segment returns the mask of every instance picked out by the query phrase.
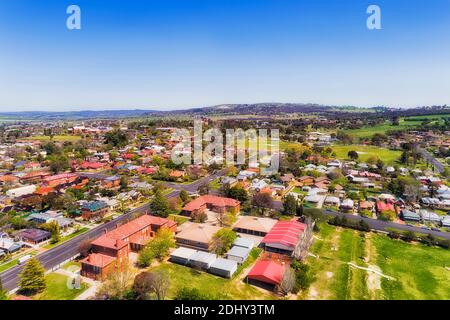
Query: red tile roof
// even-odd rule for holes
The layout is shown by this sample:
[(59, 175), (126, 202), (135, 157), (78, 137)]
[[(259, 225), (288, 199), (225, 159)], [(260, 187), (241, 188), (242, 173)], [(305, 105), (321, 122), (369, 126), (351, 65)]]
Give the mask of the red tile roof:
[(378, 212), (389, 211), (395, 211), (394, 205), (392, 203), (381, 201), (377, 201), (376, 203), (376, 207)]
[(164, 226), (169, 228), (177, 224), (174, 221), (163, 218), (147, 215), (143, 215), (107, 233), (93, 241), (92, 244), (94, 245), (116, 249), (122, 248), (129, 243), (124, 241), (124, 240), (129, 237), (150, 225), (154, 225), (159, 227)]
[(105, 164), (100, 162), (92, 162), (84, 161), (81, 165), (82, 168), (87, 169), (97, 169), (101, 168), (105, 166)]
[(40, 195), (48, 195), (46, 194), (50, 193), (54, 191), (54, 188), (52, 187), (41, 187), (37, 189), (34, 193)]
[(78, 177), (78, 175), (74, 173), (62, 173), (64, 174), (60, 174), (49, 176), (44, 178), (44, 181), (48, 182), (51, 181), (63, 179), (69, 179)]
[(92, 253), (87, 257), (80, 261), (83, 263), (95, 266), (101, 268), (103, 268), (107, 266), (116, 260), (116, 258), (107, 255), (96, 253)]
[(306, 224), (301, 223), (296, 221), (278, 221), (270, 231), (266, 235), (261, 242), (265, 244), (272, 243), (279, 243), (285, 246), (295, 248), (300, 238), (300, 236), (306, 228)]
[(277, 285), (281, 283), (284, 272), (284, 266), (280, 264), (273, 261), (267, 260), (261, 260), (256, 263), (247, 276), (248, 278), (271, 284), (273, 285)]
[(210, 195), (203, 195), (190, 202), (186, 205), (184, 206), (183, 210), (190, 211), (198, 210), (200, 208), (204, 205), (209, 204), (219, 207), (234, 207), (240, 204), (240, 202), (234, 199), (221, 197)]

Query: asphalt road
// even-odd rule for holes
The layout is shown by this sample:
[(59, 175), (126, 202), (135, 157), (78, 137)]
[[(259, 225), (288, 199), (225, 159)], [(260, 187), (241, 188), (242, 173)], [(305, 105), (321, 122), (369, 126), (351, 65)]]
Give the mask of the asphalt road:
[[(85, 233), (71, 239), (66, 242), (36, 256), (46, 270), (51, 269), (79, 253), (79, 244), (86, 240), (93, 240), (97, 238), (108, 231), (112, 230), (127, 220), (131, 219), (132, 215), (138, 213), (144, 213), (149, 211), (149, 202), (124, 214), (111, 221), (101, 225)], [(225, 174), (228, 170), (224, 169), (211, 175), (198, 180), (190, 184), (173, 184), (169, 183), (165, 184), (176, 190), (174, 190), (165, 196), (167, 198), (177, 196), (181, 189), (185, 189), (188, 192), (196, 192), (198, 187), (215, 179)], [(18, 265), (1, 273), (0, 276), (4, 288), (9, 291), (14, 290), (18, 284), (18, 277), (24, 265)]]
[(225, 175), (228, 171), (227, 167), (224, 169), (218, 170), (218, 171), (206, 177), (200, 179), (192, 183), (188, 184), (182, 184), (178, 183), (170, 182), (165, 183), (166, 186), (174, 189), (179, 191), (183, 189), (189, 193), (193, 193), (197, 192), (198, 188), (203, 185), (208, 183), (220, 177)]
[(444, 167), (442, 163), (441, 164), (438, 160), (437, 161), (433, 155), (424, 149), (420, 149), (420, 152), (423, 158), (430, 163), (434, 165), (435, 168), (438, 173), (442, 173), (444, 171)]
[(362, 220), (368, 224), (371, 229), (381, 231), (388, 231), (389, 228), (393, 228), (406, 231), (411, 231), (416, 233), (429, 234), (433, 235), (433, 236), (446, 239), (450, 239), (450, 233), (446, 232), (436, 231), (422, 228), (410, 225), (384, 221), (370, 218), (358, 216), (350, 214), (346, 214), (330, 210), (321, 210), (325, 215), (338, 216), (344, 216), (348, 219), (357, 221)]
[[(332, 216), (344, 216), (348, 219), (357, 221), (362, 220), (366, 222), (372, 230), (383, 231), (387, 232), (389, 228), (393, 228), (406, 231), (411, 231), (416, 233), (429, 234), (439, 238), (450, 239), (450, 232), (435, 231), (414, 226), (410, 225), (384, 221), (355, 215), (338, 212), (331, 210), (323, 209), (322, 211), (325, 215)], [(282, 209), (282, 201), (274, 201), (273, 209), (280, 210)]]

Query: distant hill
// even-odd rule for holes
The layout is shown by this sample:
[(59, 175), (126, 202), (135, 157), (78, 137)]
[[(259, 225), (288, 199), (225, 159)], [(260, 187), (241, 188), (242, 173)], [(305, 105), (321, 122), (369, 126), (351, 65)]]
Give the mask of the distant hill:
[(149, 110), (141, 110), (137, 109), (135, 110), (112, 110), (92, 111), (88, 110), (80, 111), (54, 112), (37, 111), (21, 112), (0, 112), (0, 117), (7, 118), (12, 118), (17, 119), (17, 118), (37, 120), (41, 119), (46, 120), (87, 119), (98, 119), (117, 118), (138, 117), (143, 115), (156, 114), (161, 113), (161, 111)]
[(263, 117), (270, 117), (274, 115), (296, 113), (321, 115), (336, 118), (348, 117), (353, 118), (358, 118), (364, 113), (363, 117), (378, 117), (411, 116), (431, 114), (448, 114), (450, 109), (447, 105), (442, 106), (420, 107), (407, 109), (383, 107), (365, 108), (361, 108), (353, 106), (332, 106), (309, 103), (304, 104), (300, 103), (256, 103), (254, 104), (223, 104), (214, 106), (177, 110), (160, 111), (154, 110), (143, 110), (139, 109), (131, 110), (111, 110), (93, 111), (89, 110), (79, 111), (55, 112), (34, 111), (26, 112), (0, 112), (0, 118), (17, 120), (21, 119), (32, 120), (68, 120), (101, 119), (130, 118), (158, 116), (174, 116), (178, 115), (189, 116), (240, 115), (255, 115)]

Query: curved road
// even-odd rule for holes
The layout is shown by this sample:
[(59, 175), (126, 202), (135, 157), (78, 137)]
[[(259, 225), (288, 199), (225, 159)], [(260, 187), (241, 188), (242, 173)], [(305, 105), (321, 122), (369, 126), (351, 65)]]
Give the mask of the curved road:
[[(79, 253), (79, 247), (80, 243), (86, 240), (93, 240), (106, 232), (114, 229), (125, 221), (130, 219), (135, 214), (142, 214), (149, 211), (149, 202), (124, 214), (111, 221), (94, 228), (55, 247), (36, 256), (46, 270), (51, 269)], [(167, 198), (177, 196), (181, 189), (185, 189), (188, 192), (196, 192), (198, 187), (215, 179), (226, 174), (227, 169), (223, 169), (211, 175), (198, 180), (190, 184), (185, 185), (172, 183), (166, 183), (166, 185), (174, 189), (176, 189), (165, 196)], [(24, 265), (18, 265), (0, 274), (0, 277), (4, 288), (9, 291), (14, 290), (18, 284), (18, 277)]]

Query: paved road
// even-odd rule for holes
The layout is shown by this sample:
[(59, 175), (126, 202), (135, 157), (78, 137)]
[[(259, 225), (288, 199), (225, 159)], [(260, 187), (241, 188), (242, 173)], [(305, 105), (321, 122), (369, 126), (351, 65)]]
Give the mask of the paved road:
[(444, 232), (425, 229), (419, 227), (391, 222), (384, 221), (355, 215), (349, 214), (345, 214), (338, 212), (330, 210), (321, 210), (326, 215), (335, 216), (344, 215), (347, 219), (356, 221), (363, 220), (368, 224), (371, 229), (381, 231), (388, 231), (389, 228), (393, 228), (406, 231), (411, 231), (416, 233), (429, 234), (433, 235), (433, 236), (446, 239), (450, 239), (450, 232)]
[[(437, 231), (425, 229), (419, 227), (391, 222), (384, 221), (355, 215), (350, 214), (346, 214), (339, 212), (325, 209), (321, 211), (326, 215), (333, 216), (344, 216), (348, 219), (357, 221), (362, 220), (366, 222), (372, 230), (383, 231), (388, 231), (389, 228), (393, 228), (406, 231), (411, 231), (416, 233), (429, 234), (439, 238), (450, 239), (450, 232)], [(274, 201), (274, 209), (278, 210), (282, 209), (282, 201)]]
[(435, 168), (438, 173), (442, 173), (444, 170), (444, 165), (437, 160), (436, 160), (434, 156), (426, 150), (424, 149), (420, 149), (419, 151), (424, 159), (428, 162), (434, 165)]
[(182, 184), (178, 183), (170, 182), (165, 183), (165, 185), (179, 191), (183, 189), (189, 193), (193, 193), (197, 192), (198, 188), (203, 185), (208, 183), (220, 177), (225, 175), (228, 171), (228, 169), (227, 168), (216, 171), (215, 173), (189, 184)]
[[(79, 247), (80, 243), (86, 240), (92, 240), (99, 237), (106, 232), (114, 229), (119, 225), (127, 220), (131, 219), (132, 215), (138, 213), (142, 214), (149, 211), (149, 203), (147, 203), (126, 213), (111, 221), (101, 225), (85, 233), (71, 239), (66, 242), (36, 256), (46, 270), (51, 269), (79, 253)], [(184, 185), (180, 184), (170, 185), (174, 190), (165, 196), (168, 198), (177, 196), (182, 188), (189, 192), (196, 192), (198, 187), (215, 179), (225, 174), (228, 170), (224, 169), (212, 175), (200, 179), (193, 183)], [(3, 286), (7, 290), (12, 290), (16, 288), (18, 284), (18, 276), (24, 265), (18, 265), (0, 274)]]

